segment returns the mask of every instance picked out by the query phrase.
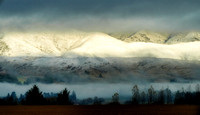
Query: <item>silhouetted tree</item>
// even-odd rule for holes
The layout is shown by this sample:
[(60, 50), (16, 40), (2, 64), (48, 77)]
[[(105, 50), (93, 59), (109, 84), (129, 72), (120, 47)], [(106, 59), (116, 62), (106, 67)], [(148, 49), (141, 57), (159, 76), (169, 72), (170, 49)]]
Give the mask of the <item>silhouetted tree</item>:
[(112, 97), (112, 103), (110, 103), (115, 105), (116, 104), (120, 104), (119, 101), (119, 94), (118, 93), (114, 93), (114, 95)]
[[(44, 97), (39, 89), (35, 84), (31, 89), (26, 92), (25, 96), (21, 94), (19, 100), (17, 97), (15, 91), (10, 94), (9, 92), (7, 96), (0, 98), (0, 105), (14, 105), (19, 104), (38, 105), (49, 104), (53, 105), (57, 104), (64, 105), (69, 105), (76, 101), (77, 104), (88, 105), (101, 105), (104, 100), (103, 98), (99, 98), (97, 97), (84, 99), (80, 101), (76, 99), (76, 93), (73, 91), (71, 95), (68, 95), (71, 93), (66, 88), (58, 94), (56, 93), (45, 93), (45, 99)], [(196, 88), (195, 92), (194, 93), (189, 84), (189, 86), (185, 91), (183, 87), (182, 90), (180, 90), (176, 91), (175, 95), (173, 94), (169, 88), (163, 89), (163, 88), (159, 91), (156, 92), (152, 86), (150, 86), (150, 87), (145, 95), (145, 92), (140, 93), (139, 89), (137, 85), (134, 85), (132, 89), (132, 100), (127, 101), (125, 104), (146, 104), (148, 101), (148, 104), (174, 104), (172, 103), (176, 104), (195, 104), (200, 105), (200, 86), (198, 83), (195, 88)], [(107, 104), (110, 104), (115, 105), (119, 104), (119, 95), (118, 93), (114, 93), (112, 97), (112, 102)], [(174, 101), (173, 100), (172, 97), (175, 97)]]
[(165, 97), (163, 87), (159, 92), (158, 97), (158, 99), (157, 103), (160, 104), (164, 104), (165, 102)]
[(156, 94), (156, 93), (153, 87), (151, 85), (150, 88), (148, 90), (148, 104), (153, 104), (155, 102)]
[(25, 104), (25, 95), (20, 94), (20, 96), (18, 100), (20, 104)]
[(134, 87), (133, 85), (132, 92), (133, 96), (132, 97), (132, 104), (139, 104), (140, 95), (139, 90), (137, 85), (135, 85)]
[(84, 99), (79, 102), (80, 105), (90, 105), (94, 104), (94, 100), (91, 98), (86, 98), (88, 99)]
[(144, 91), (141, 93), (141, 104), (145, 104), (146, 102), (146, 95)]
[(11, 96), (13, 99), (13, 100), (17, 102), (18, 98), (17, 100), (16, 92), (12, 92), (11, 95)]
[(187, 104), (193, 104), (194, 103), (194, 99), (193, 95), (191, 91), (191, 85), (189, 85), (186, 92), (185, 93), (184, 103)]
[(180, 104), (181, 102), (181, 95), (180, 91), (177, 91), (175, 95), (174, 103), (176, 104)]
[(0, 105), (5, 105), (5, 100), (2, 98), (0, 98)]
[(99, 98), (96, 96), (95, 95), (93, 102), (94, 100), (93, 105), (101, 105), (104, 100), (103, 98)]
[(185, 102), (184, 103), (185, 96), (185, 92), (183, 87), (182, 90), (183, 91), (177, 91), (175, 95), (175, 98), (174, 103), (177, 104), (184, 104)]
[(170, 89), (168, 88), (165, 89), (166, 97), (166, 102), (167, 104), (171, 104), (172, 102), (172, 94)]
[[(8, 93), (8, 95), (3, 99), (4, 105), (16, 105), (17, 103), (17, 97), (11, 97), (13, 96)], [(12, 94), (14, 93), (13, 91)], [(15, 94), (15, 96), (16, 96), (16, 95)]]
[(200, 85), (198, 84), (197, 83), (196, 88), (195, 100), (195, 104), (200, 105)]
[(72, 104), (69, 98), (70, 91), (69, 91), (65, 88), (64, 90), (59, 93), (57, 99), (57, 103), (60, 105), (71, 105)]
[(13, 101), (13, 99), (10, 95), (10, 93), (8, 93), (5, 99), (6, 99), (6, 102), (9, 106)]
[(28, 91), (26, 93), (25, 103), (29, 105), (41, 105), (45, 104), (45, 100), (42, 94), (42, 92), (40, 92), (39, 88), (35, 85), (34, 84), (33, 88), (32, 88)]

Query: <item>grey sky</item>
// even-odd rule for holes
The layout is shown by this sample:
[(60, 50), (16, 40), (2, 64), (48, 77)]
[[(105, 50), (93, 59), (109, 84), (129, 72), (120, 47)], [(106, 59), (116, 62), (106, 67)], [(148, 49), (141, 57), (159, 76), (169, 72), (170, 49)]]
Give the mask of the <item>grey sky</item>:
[(122, 31), (135, 31), (145, 29), (165, 31), (181, 31), (196, 30), (200, 30), (200, 1), (198, 0), (0, 0), (0, 30), (5, 31), (9, 31), (18, 30), (22, 31), (29, 30), (53, 30), (64, 31), (70, 29), (76, 29), (86, 31), (101, 31), (105, 32)]

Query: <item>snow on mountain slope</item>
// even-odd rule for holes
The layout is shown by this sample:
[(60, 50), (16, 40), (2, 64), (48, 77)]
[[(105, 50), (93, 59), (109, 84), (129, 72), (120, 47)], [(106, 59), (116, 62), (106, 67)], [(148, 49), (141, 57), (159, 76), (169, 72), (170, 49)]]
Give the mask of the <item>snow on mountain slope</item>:
[(187, 32), (189, 33), (184, 33), (178, 34), (170, 38), (166, 43), (169, 44), (181, 43), (182, 42), (187, 42), (200, 41), (200, 32)]
[(165, 58), (173, 59), (188, 60), (200, 60), (200, 55), (199, 51), (200, 47), (200, 42), (193, 42), (183, 43), (171, 45), (160, 44), (150, 43), (143, 43), (136, 42), (128, 44), (130, 45), (130, 49), (133, 49), (131, 53), (132, 55), (132, 57), (148, 57)]
[(56, 33), (7, 33), (1, 41), (5, 43), (9, 48), (10, 49), (6, 52), (4, 52), (4, 55), (7, 56), (59, 56), (71, 49), (81, 46), (86, 40), (87, 42), (87, 37), (85, 40), (84, 37), (88, 35), (87, 34), (78, 32), (80, 33)]
[(145, 82), (143, 81), (152, 82), (180, 82), (184, 81), (189, 82), (197, 80), (200, 80), (199, 76), (200, 62), (198, 61), (188, 61), (168, 59), (150, 58), (119, 58), (113, 57), (109, 58), (89, 57), (64, 58), (62, 57), (39, 57), (26, 60), (28, 57), (19, 57), (21, 58), (13, 57), (0, 57), (0, 82), (13, 82), (17, 83), (21, 82), (30, 83), (40, 82), (47, 83), (76, 83), (99, 82), (132, 82), (132, 83), (140, 81)]
[(164, 42), (168, 39), (169, 35), (170, 34), (164, 33), (155, 32), (151, 31), (143, 30), (144, 31), (140, 31), (133, 33), (133, 32), (117, 33), (112, 33), (108, 35), (110, 35), (124, 41), (129, 43), (132, 42), (143, 42), (158, 43), (166, 43)]
[(0, 82), (9, 82), (11, 81), (17, 83), (21, 82), (30, 83), (38, 82), (51, 83), (71, 83), (75, 82), (77, 83), (82, 82), (104, 81), (115, 82), (128, 81), (130, 82), (138, 80), (144, 80), (157, 82), (158, 81), (166, 81), (172, 82), (180, 80), (199, 80), (200, 56), (200, 42), (190, 42), (168, 45), (170, 44), (163, 44), (139, 42), (132, 42), (130, 43), (122, 41), (103, 33), (89, 33), (73, 32), (71, 33), (7, 33), (0, 41)]
[(176, 44), (185, 42), (189, 42), (200, 41), (200, 32), (191, 32), (175, 33), (167, 33), (155, 32), (144, 30), (146, 31), (142, 30), (144, 31), (132, 32), (116, 33), (114, 33), (108, 34), (116, 38), (129, 43), (132, 42), (146, 42), (151, 43), (168, 44)]
[(81, 46), (70, 51), (70, 53), (73, 53), (85, 56), (89, 56), (106, 57), (125, 57), (129, 54), (126, 54), (131, 50), (128, 44), (122, 41), (118, 40), (117, 39), (107, 35), (108, 34), (94, 34), (92, 35), (87, 37), (88, 39), (88, 41), (84, 44)]
[[(90, 40), (81, 46), (77, 48), (70, 51), (71, 54), (77, 54), (77, 55), (93, 57), (93, 56), (98, 57), (147, 57), (166, 58), (172, 59), (189, 60), (200, 60), (200, 55), (199, 51), (200, 47), (200, 42), (191, 42), (178, 44), (170, 45), (161, 44), (149, 43), (138, 42), (128, 43), (122, 42), (111, 37), (104, 35), (106, 36), (98, 36), (100, 35), (96, 36), (90, 37), (94, 39)], [(67, 56), (68, 53), (64, 55)]]
[(137, 32), (133, 35), (125, 39), (124, 41), (129, 42), (146, 42), (159, 43), (163, 43), (168, 39), (169, 35), (168, 34), (164, 34), (148, 31), (141, 31)]
[[(129, 43), (122, 41), (103, 33), (88, 33), (74, 32), (72, 33), (14, 33), (6, 34), (0, 41), (0, 47), (1, 55), (6, 56), (18, 57), (21, 56), (34, 56), (38, 57), (45, 56), (60, 56), (67, 57), (74, 56), (99, 57), (146, 57), (165, 58), (187, 60), (200, 60), (200, 55), (199, 51), (200, 47), (200, 42), (190, 42), (170, 45), (164, 44), (149, 43), (139, 42), (133, 42)], [(154, 39), (161, 39), (159, 37)]]
[[(107, 34), (113, 37), (123, 41), (131, 36), (135, 34), (135, 32), (120, 32), (116, 33), (109, 33)], [(130, 42), (131, 42), (131, 41), (130, 40)]]

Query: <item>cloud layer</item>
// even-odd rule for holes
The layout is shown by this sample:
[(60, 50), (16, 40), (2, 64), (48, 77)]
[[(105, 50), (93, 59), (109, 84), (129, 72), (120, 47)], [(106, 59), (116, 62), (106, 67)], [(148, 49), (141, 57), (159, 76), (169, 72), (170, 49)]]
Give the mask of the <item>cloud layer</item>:
[(134, 31), (144, 29), (158, 30), (165, 31), (181, 31), (196, 30), (200, 30), (199, 22), (200, 18), (199, 14), (200, 12), (200, 2), (197, 0), (166, 0), (131, 0), (133, 1), (127, 0), (75, 0), (19, 0), (0, 0), (0, 29), (9, 31), (14, 30), (53, 30), (64, 31), (68, 29), (77, 29), (87, 31), (102, 31), (106, 32), (121, 31)]

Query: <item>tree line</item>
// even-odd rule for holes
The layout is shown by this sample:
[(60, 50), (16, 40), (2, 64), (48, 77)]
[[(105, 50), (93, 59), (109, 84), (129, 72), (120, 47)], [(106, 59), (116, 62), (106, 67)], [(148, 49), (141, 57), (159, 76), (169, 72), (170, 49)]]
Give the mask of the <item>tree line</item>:
[(187, 90), (186, 91), (183, 87), (182, 89), (175, 92), (172, 92), (169, 88), (163, 89), (165, 88), (162, 88), (158, 91), (156, 91), (151, 85), (150, 87), (147, 91), (147, 92), (142, 91), (141, 93), (137, 85), (133, 86), (132, 91), (132, 97), (131, 101), (127, 101), (127, 103), (132, 104), (185, 104), (200, 105), (200, 85), (198, 84), (197, 83), (195, 91), (192, 91), (191, 86), (188, 86)]
[[(66, 88), (58, 93), (50, 93), (52, 94), (46, 93), (42, 93), (38, 87), (38, 86), (35, 85), (23, 95), (21, 94), (19, 98), (17, 97), (15, 92), (13, 92), (5, 97), (0, 98), (0, 105), (103, 105), (101, 104), (107, 105), (105, 104), (112, 105), (119, 105), (123, 103), (120, 103), (119, 93), (115, 93), (111, 96), (112, 100), (106, 102), (104, 98), (98, 98), (97, 96), (93, 98), (89, 98), (80, 100), (77, 99), (76, 94), (74, 91), (72, 93), (67, 89)], [(136, 85), (133, 86), (132, 91), (132, 95), (131, 99), (122, 104), (138, 105), (139, 104), (183, 104), (200, 105), (200, 85), (198, 84), (197, 83), (195, 91), (192, 91), (191, 86), (189, 86), (186, 91), (183, 87), (182, 89), (175, 92), (173, 92), (168, 88), (161, 88), (161, 89), (157, 91), (152, 87), (154, 86), (150, 86), (146, 92), (144, 91), (140, 91), (139, 87)]]

